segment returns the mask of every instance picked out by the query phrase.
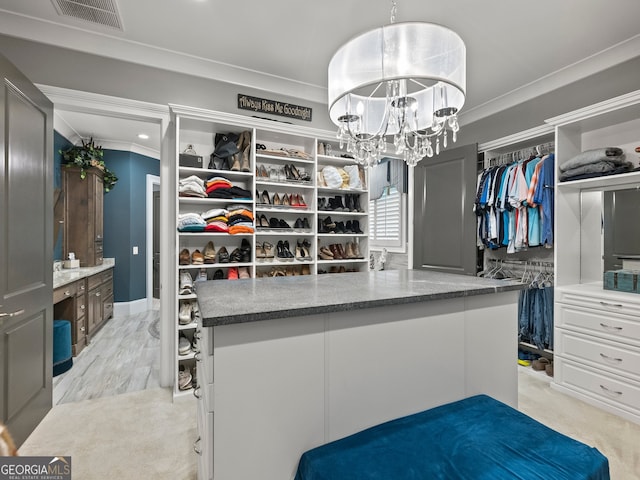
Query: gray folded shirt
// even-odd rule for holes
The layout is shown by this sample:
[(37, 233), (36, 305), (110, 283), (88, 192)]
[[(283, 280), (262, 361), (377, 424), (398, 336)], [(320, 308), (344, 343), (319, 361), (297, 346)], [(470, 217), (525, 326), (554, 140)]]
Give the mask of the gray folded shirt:
[(625, 163), (624, 156), (624, 152), (619, 147), (607, 147), (603, 148), (595, 149), (585, 151), (577, 155), (561, 165), (559, 167), (561, 172), (565, 172), (586, 165), (593, 164), (604, 161), (613, 163), (615, 165), (621, 165)]

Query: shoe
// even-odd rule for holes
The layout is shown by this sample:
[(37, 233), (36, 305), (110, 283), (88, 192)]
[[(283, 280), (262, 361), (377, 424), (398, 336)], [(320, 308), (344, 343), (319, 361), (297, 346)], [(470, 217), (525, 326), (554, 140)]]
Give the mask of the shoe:
[(251, 252), (252, 250), (250, 242), (247, 239), (243, 238), (241, 242), (240, 250), (241, 254), (241, 260), (243, 263), (247, 263), (251, 262)]
[(283, 229), (287, 229), (292, 230), (291, 226), (283, 219), (280, 219), (279, 222), (279, 228)]
[(297, 218), (294, 224), (294, 230), (299, 230), (303, 229), (303, 225), (302, 220), (301, 218)]
[(207, 281), (208, 279), (208, 275), (206, 269), (202, 268), (204, 269), (200, 269), (200, 271), (197, 276), (194, 282), (200, 282)]
[(277, 194), (279, 193), (275, 193), (273, 197), (273, 205), (276, 206), (280, 206), (282, 203), (279, 195)]
[(266, 204), (271, 204), (271, 199), (270, 199), (268, 191), (264, 190), (261, 197), (261, 202), (259, 203)]
[(192, 322), (199, 322), (200, 320), (200, 314), (198, 305), (197, 301), (193, 301), (195, 302), (192, 302)]
[(186, 355), (190, 353), (192, 347), (191, 343), (188, 339), (184, 334), (180, 333), (179, 337), (178, 350), (178, 354), (181, 355)]
[(305, 230), (309, 230), (310, 232), (311, 228), (308, 220), (305, 216), (305, 218), (303, 218), (302, 228)]
[(293, 260), (295, 258), (294, 254), (290, 251), (290, 247), (288, 239), (283, 242), (284, 252), (285, 254), (287, 259), (289, 260)]
[(250, 144), (245, 147), (245, 148), (242, 152), (242, 159), (240, 168), (242, 172), (251, 172), (249, 159), (250, 155)]
[(227, 250), (223, 245), (218, 251), (218, 263), (229, 263), (230, 259), (229, 260), (229, 255)]
[(269, 228), (269, 222), (264, 214), (261, 214), (258, 219), (258, 225), (256, 225), (260, 228)]
[(198, 250), (196, 249), (191, 255), (191, 263), (194, 265), (202, 265), (204, 262), (204, 257), (202, 253)]
[(324, 219), (322, 223), (324, 228), (327, 233), (334, 233), (334, 229), (336, 228), (336, 223), (333, 222), (330, 216)]
[(338, 196), (340, 195), (334, 197), (334, 203), (335, 207), (334, 209), (338, 211), (344, 211), (346, 210), (342, 202), (342, 196)]
[(320, 155), (325, 155), (325, 150), (324, 143), (320, 142), (318, 142), (317, 150), (317, 154)]
[(353, 253), (357, 259), (362, 259), (363, 257), (359, 249), (359, 244), (357, 241), (352, 243), (352, 249)]
[(345, 229), (344, 222), (340, 221), (335, 223), (335, 230), (334, 230), (336, 234), (343, 234), (345, 233)]
[(280, 223), (278, 219), (273, 217), (269, 219), (269, 227), (272, 229), (279, 229), (280, 227)]
[(193, 302), (188, 301), (181, 303), (178, 317), (179, 319), (179, 324), (184, 325), (191, 323), (192, 321)]
[(224, 273), (222, 269), (217, 269), (214, 274), (213, 279), (213, 280), (217, 280), (224, 279)]
[(308, 265), (302, 265), (301, 270), (301, 275), (309, 275), (311, 274), (310, 270), (310, 266)]
[(193, 280), (189, 272), (184, 270), (180, 272), (180, 280), (179, 295), (187, 295), (193, 293)]
[(318, 255), (320, 259), (325, 260), (333, 260), (334, 258), (333, 252), (331, 250), (328, 246), (322, 246), (319, 250)]
[(266, 259), (270, 260), (274, 258), (274, 246), (268, 242), (264, 242), (263, 244), (263, 248), (265, 253), (265, 259)]
[(250, 275), (249, 268), (247, 267), (240, 267), (238, 270), (239, 279), (247, 279), (251, 278)]
[(358, 234), (363, 234), (364, 232), (360, 229), (360, 225), (358, 220), (353, 220), (352, 223), (352, 227), (353, 233)]
[(235, 248), (230, 255), (230, 262), (234, 263), (238, 263), (242, 262), (242, 253), (240, 249), (239, 248)]
[(344, 227), (344, 233), (347, 234), (354, 234), (352, 222), (350, 219), (349, 221), (347, 221)]
[(348, 242), (347, 241), (345, 250), (346, 258), (351, 259), (352, 259), (356, 258), (353, 248), (353, 246), (352, 242)]
[(325, 210), (326, 208), (326, 198), (322, 197), (323, 198), (318, 198), (318, 210)]
[(287, 207), (291, 206), (291, 198), (289, 195), (285, 194), (284, 194), (282, 198), (282, 205), (286, 207)]
[(262, 245), (258, 243), (256, 245), (256, 259), (259, 261), (263, 260), (267, 257), (266, 256), (263, 245)]
[(338, 248), (337, 244), (332, 244), (328, 246), (332, 254), (334, 259), (342, 259), (344, 258), (341, 254)]
[(264, 165), (260, 165), (258, 169), (257, 170), (257, 176), (261, 178), (268, 178), (269, 176), (269, 175)]
[(211, 264), (215, 263), (215, 250), (214, 245), (212, 241), (209, 241), (205, 246), (203, 251), (204, 261), (205, 264)]
[(179, 390), (187, 390), (192, 388), (192, 376), (190, 370), (186, 367), (181, 365), (180, 370), (178, 374), (178, 386)]
[(545, 357), (541, 357), (538, 359), (534, 360), (531, 364), (532, 369), (539, 371), (545, 370), (547, 365), (549, 365), (550, 361), (546, 358)]
[(230, 170), (233, 171), (240, 171), (241, 167), (240, 158), (241, 153), (236, 153), (231, 156), (231, 166)]
[(545, 371), (548, 376), (553, 377), (554, 375), (554, 367), (553, 362), (551, 362), (545, 366)]
[(233, 267), (228, 269), (228, 274), (227, 279), (230, 280), (237, 280), (239, 277), (238, 267)]
[(190, 263), (190, 254), (188, 249), (182, 249), (179, 254), (179, 265), (189, 265)]

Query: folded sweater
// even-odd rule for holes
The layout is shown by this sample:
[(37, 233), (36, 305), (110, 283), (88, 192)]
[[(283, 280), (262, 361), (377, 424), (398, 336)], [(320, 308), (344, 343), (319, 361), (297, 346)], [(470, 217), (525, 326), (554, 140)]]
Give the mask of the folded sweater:
[(561, 165), (559, 168), (562, 173), (585, 165), (606, 161), (621, 165), (625, 163), (624, 156), (624, 152), (619, 147), (603, 147), (605, 148), (593, 149), (582, 152)]

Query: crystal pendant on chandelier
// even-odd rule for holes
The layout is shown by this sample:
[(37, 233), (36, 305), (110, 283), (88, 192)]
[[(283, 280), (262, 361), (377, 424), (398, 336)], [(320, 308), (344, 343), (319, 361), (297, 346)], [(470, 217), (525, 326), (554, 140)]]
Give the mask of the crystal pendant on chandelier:
[(403, 157), (408, 166), (414, 166), (423, 158), (439, 154), (441, 144), (445, 149), (449, 142), (448, 135), (455, 143), (459, 129), (457, 115), (464, 103), (466, 86), (466, 48), (460, 37), (454, 32), (443, 26), (417, 22), (395, 23), (395, 0), (392, 4), (391, 24), (359, 35), (339, 49), (330, 62), (328, 71), (329, 111), (331, 119), (339, 128), (337, 136), (341, 145), (362, 164), (375, 165), (387, 151), (388, 141), (392, 143), (395, 154)]

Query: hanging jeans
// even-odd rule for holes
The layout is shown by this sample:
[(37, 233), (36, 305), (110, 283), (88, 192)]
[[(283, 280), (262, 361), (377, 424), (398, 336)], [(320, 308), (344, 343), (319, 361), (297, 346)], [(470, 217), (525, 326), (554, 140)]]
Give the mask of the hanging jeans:
[(531, 288), (520, 291), (518, 305), (518, 331), (519, 341), (530, 343), (541, 349), (553, 349), (553, 287), (546, 287), (544, 288)]

